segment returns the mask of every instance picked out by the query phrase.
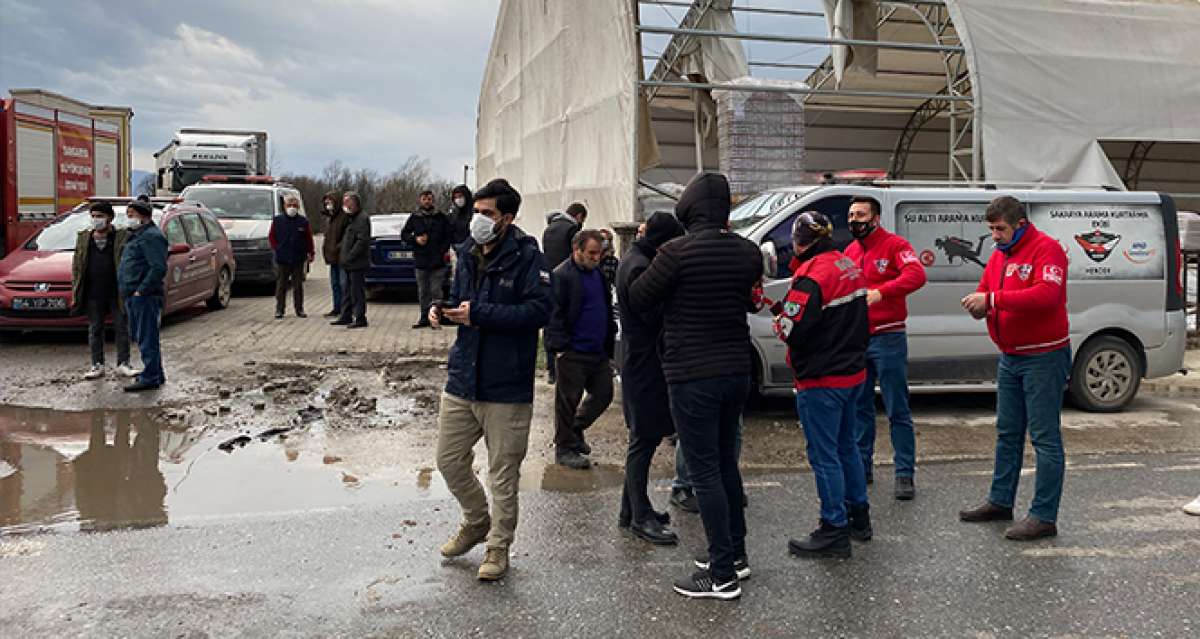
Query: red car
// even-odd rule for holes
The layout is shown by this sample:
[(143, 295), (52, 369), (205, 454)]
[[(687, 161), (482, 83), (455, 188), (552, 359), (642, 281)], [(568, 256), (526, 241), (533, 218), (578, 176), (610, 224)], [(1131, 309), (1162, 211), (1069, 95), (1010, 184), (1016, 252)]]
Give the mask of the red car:
[[(71, 316), (72, 262), (77, 233), (90, 225), (89, 201), (54, 220), (0, 262), (0, 330), (63, 328), (86, 328), (87, 316)], [(236, 265), (229, 241), (216, 217), (200, 203), (155, 198), (153, 219), (166, 236), (169, 247), (165, 289), (164, 316), (205, 301), (210, 309), (223, 309), (229, 304)], [(116, 216), (114, 223), (118, 226), (127, 225), (125, 210), (130, 198), (103, 198), (112, 203)]]

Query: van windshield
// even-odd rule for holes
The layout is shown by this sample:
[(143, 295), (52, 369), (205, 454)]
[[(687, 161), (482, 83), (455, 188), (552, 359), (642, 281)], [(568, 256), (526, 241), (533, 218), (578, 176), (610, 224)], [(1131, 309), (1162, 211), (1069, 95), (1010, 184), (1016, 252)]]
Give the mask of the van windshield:
[(271, 220), (274, 215), (274, 198), (270, 189), (203, 187), (205, 188), (189, 188), (184, 195), (185, 200), (202, 202), (218, 219), (242, 219)]
[(802, 191), (770, 191), (764, 192), (744, 201), (730, 212), (730, 229), (744, 235), (760, 222), (784, 206), (793, 202), (806, 194), (808, 190)]

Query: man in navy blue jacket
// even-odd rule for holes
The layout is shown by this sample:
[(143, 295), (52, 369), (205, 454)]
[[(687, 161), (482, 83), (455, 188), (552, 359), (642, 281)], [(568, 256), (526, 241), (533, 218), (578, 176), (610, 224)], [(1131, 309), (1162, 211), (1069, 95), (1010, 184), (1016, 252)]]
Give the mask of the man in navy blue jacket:
[[(526, 453), (531, 417), (539, 329), (547, 324), (552, 306), (549, 271), (536, 241), (513, 224), (522, 198), (504, 179), (495, 179), (476, 192), (469, 239), (457, 246), (457, 265), (448, 305), (431, 307), (428, 317), (433, 327), (448, 322), (459, 325), (456, 340), (449, 355), (448, 379), (440, 406), (437, 466), (464, 512), (460, 531), (440, 548), (443, 557), (461, 556), (486, 539), (486, 554), (477, 574), (480, 580), (498, 581), (508, 569), (508, 553), (517, 523), (519, 470)], [(473, 472), (473, 447), (482, 436), (487, 444), (489, 484), (493, 502), (490, 514), (484, 489)]]
[(138, 345), (144, 369), (134, 383), (123, 388), (127, 393), (156, 389), (166, 382), (161, 359), (159, 332), (165, 292), (164, 285), (167, 264), (168, 244), (164, 235), (154, 222), (152, 206), (147, 201), (137, 200), (130, 203), (127, 208), (130, 229), (118, 267), (118, 290), (125, 302), (131, 336)]
[(276, 276), (276, 306), (275, 319), (283, 319), (288, 287), (293, 290), (294, 307), (297, 318), (307, 317), (304, 311), (304, 288), (303, 288), (305, 265), (311, 263), (315, 257), (315, 250), (311, 225), (305, 216), (300, 214), (300, 205), (299, 198), (293, 194), (285, 197), (285, 212), (273, 218), (268, 235), (270, 244), (273, 250)]

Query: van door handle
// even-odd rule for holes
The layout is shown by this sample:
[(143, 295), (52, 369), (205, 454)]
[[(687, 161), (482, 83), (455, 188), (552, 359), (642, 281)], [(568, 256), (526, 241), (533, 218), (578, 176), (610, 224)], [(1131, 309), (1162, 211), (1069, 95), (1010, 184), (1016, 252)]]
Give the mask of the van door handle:
[(193, 255), (191, 256), (189, 256), (188, 261), (190, 262), (194, 262), (196, 261), (196, 257)]

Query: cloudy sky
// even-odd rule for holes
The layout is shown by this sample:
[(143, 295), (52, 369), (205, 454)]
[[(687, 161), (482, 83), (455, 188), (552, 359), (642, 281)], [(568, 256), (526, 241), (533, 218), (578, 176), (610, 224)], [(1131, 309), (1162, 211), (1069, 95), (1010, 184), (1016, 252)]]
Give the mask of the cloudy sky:
[(315, 173), (332, 160), (339, 159), (354, 167), (391, 171), (413, 154), (428, 158), (435, 173), (447, 179), (461, 179), (463, 164), (473, 164), (476, 103), (499, 0), (208, 0), (200, 4), (147, 0), (0, 0), (0, 88), (43, 88), (91, 103), (132, 106), (135, 169), (152, 170), (154, 154), (180, 126), (268, 130), (280, 173)]

